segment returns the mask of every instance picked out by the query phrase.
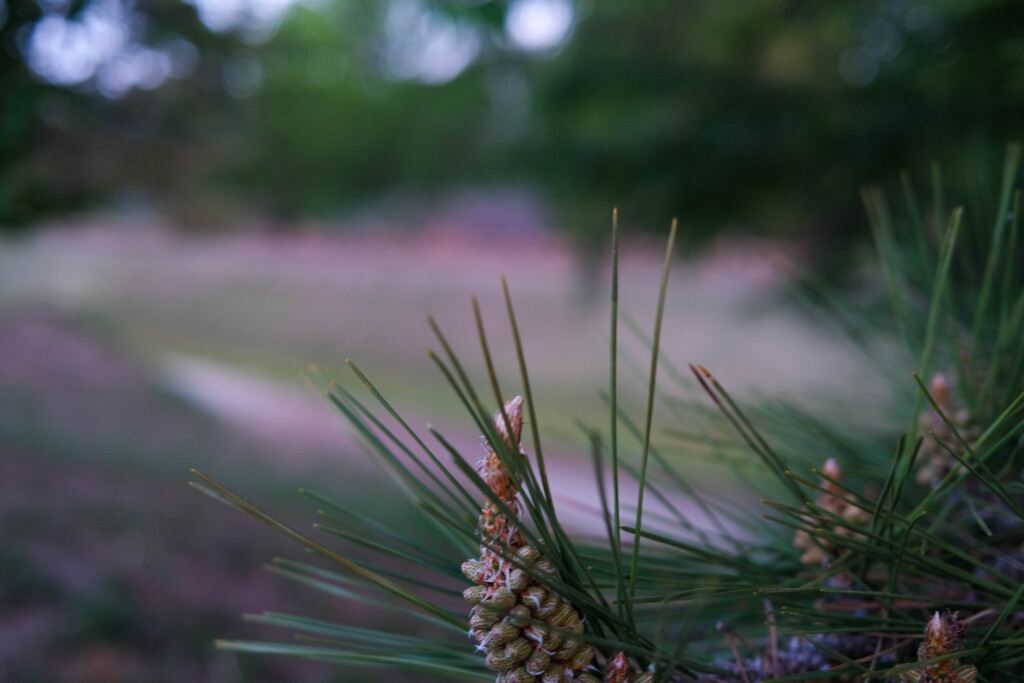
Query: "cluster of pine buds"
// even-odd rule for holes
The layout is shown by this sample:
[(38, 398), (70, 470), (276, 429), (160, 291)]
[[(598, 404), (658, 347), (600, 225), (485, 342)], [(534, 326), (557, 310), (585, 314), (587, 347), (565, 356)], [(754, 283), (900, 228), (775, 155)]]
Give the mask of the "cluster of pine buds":
[[(864, 526), (870, 520), (870, 514), (864, 509), (842, 499), (842, 488), (838, 485), (842, 477), (842, 472), (837, 462), (831, 458), (826, 461), (822, 471), (825, 476), (816, 504), (820, 508), (843, 520), (846, 524), (832, 523), (829, 530), (838, 535), (856, 538), (863, 536), (853, 529)], [(820, 566), (829, 559), (827, 553), (832, 550), (831, 544), (820, 538), (813, 538), (810, 533), (801, 529), (794, 536), (793, 545), (803, 551), (800, 562), (807, 566)], [(812, 523), (819, 521), (808, 517)]]
[[(475, 585), (464, 591), (464, 597), (471, 603), (470, 628), (479, 650), (486, 652), (486, 666), (499, 673), (495, 683), (523, 683), (537, 681), (548, 683), (575, 682), (598, 683), (599, 679), (587, 671), (595, 654), (593, 648), (575, 637), (585, 629), (581, 617), (569, 602), (530, 575), (553, 575), (554, 568), (535, 546), (528, 544), (515, 519), (509, 519), (493, 500), (488, 500), (480, 512), (478, 531), (482, 540), (479, 558), (465, 562), (461, 570)], [(483, 438), (485, 452), (478, 465), (478, 472), (496, 497), (518, 518), (520, 512), (517, 498), (519, 483), (506, 469), (491, 444)], [(519, 445), (522, 423), (522, 397), (516, 397), (505, 404), (495, 417), (495, 428), (512, 452), (523, 454)]]
[(953, 430), (942, 418), (943, 414), (961, 438), (971, 443), (980, 435), (974, 424), (970, 412), (955, 401), (949, 382), (943, 374), (938, 373), (932, 377), (929, 387), (929, 392), (942, 413), (941, 416), (933, 407), (923, 412), (919, 419), (919, 428), (923, 434), (932, 436), (923, 442), (917, 459), (919, 464), (916, 477), (918, 483), (925, 486), (934, 486), (958, 464), (955, 457), (945, 448), (951, 448), (964, 455), (960, 442)]
[[(964, 648), (965, 623), (959, 616), (959, 612), (941, 614), (937, 611), (927, 625), (924, 639), (918, 650), (918, 660), (922, 662), (958, 652)], [(929, 663), (901, 674), (902, 680), (911, 683), (973, 683), (977, 676), (977, 668), (972, 665), (962, 665), (958, 658), (949, 658), (941, 661)]]
[[(479, 558), (466, 561), (462, 566), (463, 573), (475, 584), (464, 591), (464, 598), (473, 605), (470, 614), (470, 632), (479, 650), (486, 653), (485, 665), (498, 673), (495, 683), (601, 683), (592, 664), (596, 653), (593, 647), (579, 638), (584, 629), (583, 619), (570, 603), (536, 577), (555, 576), (555, 569), (536, 546), (528, 544), (517, 523), (520, 513), (518, 498), (519, 482), (503, 465), (493, 446), (483, 437), (484, 454), (476, 469), (497, 499), (516, 517), (511, 520), (493, 500), (488, 500), (480, 512), (478, 531), (482, 540)], [(496, 431), (512, 452), (521, 455), (522, 397), (517, 397), (505, 403), (494, 419)], [(649, 683), (652, 674), (630, 674), (624, 654), (609, 662), (607, 681), (614, 683)]]

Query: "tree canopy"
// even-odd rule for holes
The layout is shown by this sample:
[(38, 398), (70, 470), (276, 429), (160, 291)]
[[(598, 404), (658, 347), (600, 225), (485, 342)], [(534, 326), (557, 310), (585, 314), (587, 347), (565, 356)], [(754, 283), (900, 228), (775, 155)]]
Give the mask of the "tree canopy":
[(856, 187), (935, 160), (985, 167), (1009, 138), (1020, 138), (1024, 111), (1024, 5), (1014, 0), (862, 0), (846, 4), (791, 1), (641, 3), (624, 0), (414, 0), (362, 1), (218, 0), (7, 0), (1, 13), (0, 223), (10, 227), (73, 204), (139, 195), (182, 218), (206, 225), (243, 211), (282, 217), (334, 217), (394, 190), (430, 197), (458, 186), (520, 184), (544, 194), (579, 238), (604, 231), (612, 205), (635, 223), (661, 229), (672, 215), (694, 239), (729, 225), (790, 234), (818, 227), (841, 232), (858, 220)]

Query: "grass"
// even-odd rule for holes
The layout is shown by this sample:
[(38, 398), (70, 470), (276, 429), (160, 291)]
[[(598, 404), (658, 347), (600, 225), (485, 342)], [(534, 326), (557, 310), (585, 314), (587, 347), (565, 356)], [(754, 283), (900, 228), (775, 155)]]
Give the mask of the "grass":
[[(417, 244), (403, 249), (376, 249), (347, 241), (326, 242), (319, 254), (299, 246), (241, 238), (197, 243), (173, 241), (158, 250), (112, 232), (105, 241), (72, 238), (0, 245), (0, 311), (39, 305), (101, 320), (132, 353), (153, 361), (169, 350), (208, 357), (293, 383), (310, 362), (336, 375), (344, 370), (342, 358), (355, 358), (393, 398), (414, 412), (439, 420), (460, 415), (458, 406), (436, 387), (437, 372), (423, 360), (429, 339), (422, 317), (429, 311), (458, 343), (475, 335), (467, 303), (475, 291), (484, 310), (503, 310), (495, 273), (504, 270), (524, 312), (522, 335), (539, 394), (549, 399), (549, 425), (565, 443), (575, 440), (574, 419), (593, 422), (606, 412), (597, 392), (602, 382), (591, 370), (606, 362), (608, 331), (601, 292), (580, 293), (570, 252), (546, 256), (532, 248), (495, 254), (484, 247), (458, 259)], [(749, 283), (731, 281), (732, 275), (700, 276), (692, 265), (671, 283), (664, 352), (669, 359), (695, 358), (721, 369), (741, 390), (754, 387), (798, 393), (823, 392), (822, 369), (853, 382), (864, 369), (842, 344), (815, 331), (791, 309), (777, 306)], [(658, 270), (657, 259), (624, 262), (620, 302), (624, 321), (651, 319), (653, 304), (636, 283)], [(644, 397), (643, 365), (647, 356), (645, 342), (624, 328), (619, 342), (623, 359), (621, 401), (640, 405)], [(515, 358), (500, 353), (493, 360), (500, 373), (516, 373)], [(739, 338), (761, 338), (763, 343), (752, 349), (737, 343)], [(753, 315), (750, 308), (767, 305), (772, 314)]]

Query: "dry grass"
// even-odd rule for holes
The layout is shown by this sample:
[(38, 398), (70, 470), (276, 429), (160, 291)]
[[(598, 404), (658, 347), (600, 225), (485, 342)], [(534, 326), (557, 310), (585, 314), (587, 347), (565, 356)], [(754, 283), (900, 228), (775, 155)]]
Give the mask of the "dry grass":
[[(442, 423), (462, 416), (424, 351), (435, 342), (422, 320), (430, 311), (474, 370), (479, 354), (468, 298), (475, 292), (489, 324), (488, 337), (499, 354), (495, 361), (510, 385), (517, 377), (500, 290), (499, 273), (506, 273), (518, 312), (535, 392), (545, 411), (549, 436), (565, 444), (576, 442), (572, 419), (600, 422), (606, 414), (597, 392), (607, 387), (607, 288), (603, 254), (583, 257), (553, 239), (454, 240), (397, 235), (373, 238), (311, 234), (303, 237), (235, 236), (193, 241), (135, 225), (52, 233), (26, 243), (0, 246), (0, 311), (41, 306), (101, 321), (127, 349), (160, 372), (169, 353), (197, 356), (294, 384), (310, 362), (340, 376), (343, 358), (353, 358), (392, 398), (415, 416)], [(871, 377), (863, 360), (780, 301), (781, 276), (772, 266), (770, 250), (746, 245), (682, 262), (672, 277), (662, 350), (669, 360), (704, 364), (741, 396), (756, 391), (807, 397), (869, 390)], [(656, 246), (628, 240), (624, 239), (621, 310), (645, 329), (651, 325), (660, 261)], [(647, 352), (645, 343), (622, 330), (624, 400), (642, 397)]]

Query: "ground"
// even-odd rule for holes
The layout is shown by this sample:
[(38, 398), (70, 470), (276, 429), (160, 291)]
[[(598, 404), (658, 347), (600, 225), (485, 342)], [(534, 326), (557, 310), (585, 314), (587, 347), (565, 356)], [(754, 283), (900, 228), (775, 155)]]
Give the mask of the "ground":
[[(312, 361), (333, 376), (349, 377), (342, 360), (353, 356), (417, 428), (430, 421), (473, 457), (478, 438), (424, 350), (438, 345), (423, 323), (422, 313), (431, 310), (477, 380), (484, 379), (468, 295), (477, 292), (506, 392), (520, 392), (498, 273), (506, 273), (518, 314), (544, 433), (552, 447), (557, 496), (580, 494), (581, 471), (572, 454), (581, 441), (574, 419), (600, 424), (605, 409), (599, 393), (607, 383), (607, 273), (604, 267), (580, 268), (580, 256), (552, 238), (534, 234), (528, 240), (433, 231), (425, 236), (340, 237), (318, 231), (296, 236), (241, 235), (197, 240), (160, 230), (103, 224), (45, 231), (31, 240), (0, 245), (0, 564), (0, 679), (25, 681), (358, 681), (363, 674), (278, 659), (241, 657), (212, 648), (214, 638), (287, 638), (239, 621), (241, 613), (274, 610), (372, 623), (373, 617), (271, 576), (260, 565), (276, 555), (303, 557), (291, 543), (187, 487), (188, 467), (198, 467), (271, 507), (295, 525), (306, 529), (316, 510), (293, 493), (312, 481), (355, 506), (384, 514), (374, 503), (381, 484), (330, 406), (299, 378)], [(739, 392), (826, 394), (837, 386), (869, 390), (864, 361), (779, 303), (780, 273), (762, 249), (739, 248), (681, 264), (671, 287), (663, 343), (666, 361), (704, 363)], [(661, 260), (650, 243), (637, 243), (623, 262), (622, 405), (637, 411), (646, 387), (646, 332), (652, 321)], [(565, 506), (576, 525), (584, 525), (588, 508), (577, 499)], [(669, 393), (682, 391), (668, 372), (661, 388)], [(364, 680), (388, 680), (372, 672)]]

